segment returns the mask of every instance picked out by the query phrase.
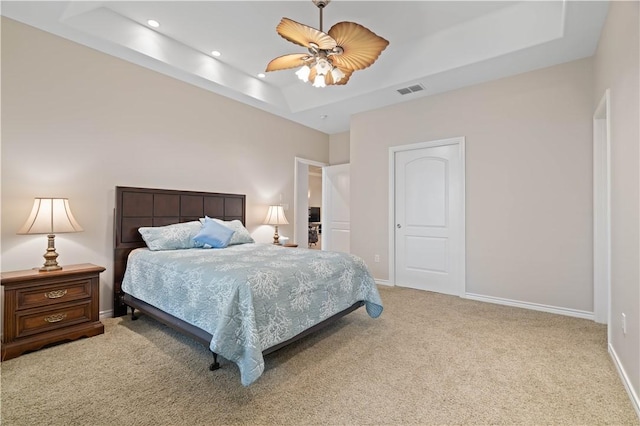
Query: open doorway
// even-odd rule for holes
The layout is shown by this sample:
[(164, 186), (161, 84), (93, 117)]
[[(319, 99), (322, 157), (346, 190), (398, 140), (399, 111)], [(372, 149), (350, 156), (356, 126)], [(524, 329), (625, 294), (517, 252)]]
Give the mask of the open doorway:
[[(309, 236), (311, 228), (310, 225), (310, 207), (318, 207), (321, 215), (322, 213), (322, 168), (327, 164), (298, 157), (296, 157), (294, 168), (294, 242), (300, 247), (308, 247), (314, 249), (321, 249), (321, 226), (317, 226), (319, 240), (314, 244), (310, 244)], [(319, 201), (316, 201), (315, 195), (317, 191), (319, 194)], [(316, 183), (317, 178), (319, 182), (319, 187)]]
[(308, 247), (312, 249), (322, 250), (322, 223), (321, 225), (323, 205), (322, 204), (322, 167), (309, 165), (308, 182), (308, 202), (309, 206), (308, 225), (309, 229), (308, 236)]

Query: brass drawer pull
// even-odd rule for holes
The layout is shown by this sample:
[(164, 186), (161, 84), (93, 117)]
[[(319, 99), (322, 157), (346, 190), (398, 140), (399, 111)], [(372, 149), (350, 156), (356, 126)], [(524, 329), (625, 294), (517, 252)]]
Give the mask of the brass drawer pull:
[(65, 313), (59, 313), (61, 314), (56, 314), (48, 316), (44, 318), (44, 321), (51, 323), (59, 322), (60, 321), (64, 320), (67, 316), (67, 314)]
[(46, 298), (53, 299), (62, 297), (66, 295), (67, 293), (67, 289), (62, 289), (64, 290), (57, 290), (48, 292), (44, 294)]

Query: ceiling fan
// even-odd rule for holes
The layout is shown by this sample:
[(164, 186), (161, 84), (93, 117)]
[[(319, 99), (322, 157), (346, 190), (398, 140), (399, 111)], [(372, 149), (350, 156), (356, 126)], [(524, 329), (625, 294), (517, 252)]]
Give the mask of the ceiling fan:
[(309, 53), (288, 54), (276, 58), (269, 62), (265, 71), (275, 71), (301, 67), (295, 74), (304, 82), (311, 82), (314, 87), (324, 87), (328, 85), (342, 85), (346, 84), (354, 71), (365, 69), (374, 63), (389, 42), (363, 26), (353, 22), (340, 22), (332, 26), (326, 34), (322, 31), (323, 19), (323, 10), (331, 0), (311, 0), (319, 8), (320, 20), (319, 30), (299, 23), (287, 18), (282, 18), (276, 29), (279, 35), (291, 42), (307, 48)]

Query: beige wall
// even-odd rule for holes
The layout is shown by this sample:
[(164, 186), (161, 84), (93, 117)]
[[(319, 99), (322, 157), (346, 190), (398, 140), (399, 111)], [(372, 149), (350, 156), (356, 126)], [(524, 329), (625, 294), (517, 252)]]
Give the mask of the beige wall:
[[(611, 242), (612, 246), (610, 342), (637, 395), (640, 395), (640, 268), (639, 203), (639, 143), (640, 139), (639, 128), (640, 107), (639, 90), (640, 69), (639, 64), (639, 2), (611, 2), (608, 16), (603, 30), (594, 62), (595, 87), (592, 107), (594, 111), (606, 89), (610, 89), (611, 163)], [(621, 319), (622, 312), (627, 316), (628, 331), (626, 335), (622, 334)]]
[[(591, 59), (586, 59), (355, 115), (351, 122), (350, 142), (352, 211), (351, 242), (352, 253), (364, 257), (377, 279), (388, 279), (388, 227), (389, 147), (461, 136), (466, 138), (466, 291), (473, 294), (592, 312), (592, 76)], [(374, 263), (374, 254), (380, 254), (380, 263)]]
[[(116, 185), (239, 193), (247, 194), (247, 227), (258, 241), (269, 242), (274, 230), (261, 224), (269, 204), (279, 202), (293, 204), (293, 158), (297, 156), (323, 162), (329, 161), (329, 136), (245, 105), (2, 17), (2, 219), (2, 271), (41, 266), (47, 237), (14, 234), (26, 219), (35, 196), (64, 196), (69, 198), (73, 212), (85, 231), (77, 234), (60, 234), (56, 239), (60, 264), (92, 262), (108, 268), (101, 278), (101, 311), (111, 308), (114, 189)], [(293, 223), (282, 228), (283, 234), (293, 235)]]
[(309, 177), (309, 207), (322, 207), (322, 176), (316, 173), (312, 174), (310, 172)]
[(330, 151), (329, 164), (334, 165), (345, 164), (350, 162), (350, 131), (330, 135)]

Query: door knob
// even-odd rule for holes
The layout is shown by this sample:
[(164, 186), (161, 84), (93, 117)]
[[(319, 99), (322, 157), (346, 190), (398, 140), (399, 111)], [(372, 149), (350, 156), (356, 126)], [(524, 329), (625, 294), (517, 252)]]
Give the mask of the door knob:
[(402, 226), (399, 224), (397, 224), (397, 228), (400, 229)]

